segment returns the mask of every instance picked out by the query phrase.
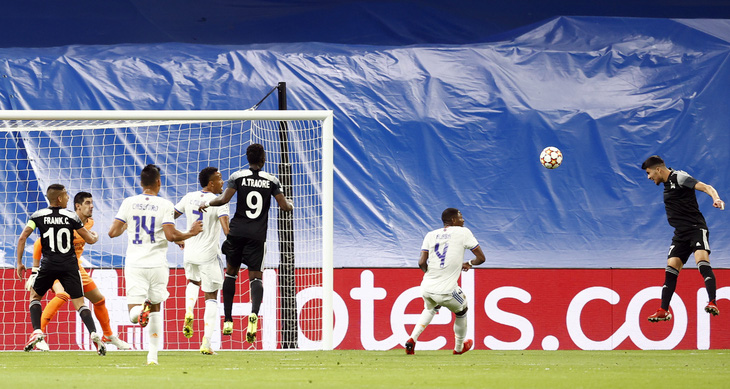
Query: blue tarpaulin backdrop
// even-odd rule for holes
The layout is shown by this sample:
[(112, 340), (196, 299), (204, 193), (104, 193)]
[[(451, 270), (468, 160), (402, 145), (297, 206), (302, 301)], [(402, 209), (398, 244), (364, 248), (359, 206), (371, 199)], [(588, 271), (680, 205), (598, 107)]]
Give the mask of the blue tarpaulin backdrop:
[[(0, 105), (1, 109), (246, 109), (278, 82), (287, 81), (290, 109), (332, 109), (335, 113), (335, 267), (414, 267), (424, 233), (439, 226), (441, 210), (457, 206), (487, 254), (487, 267), (663, 267), (671, 236), (662, 205), (662, 189), (649, 181), (639, 166), (648, 155), (661, 154), (671, 167), (684, 170), (729, 197), (727, 160), (730, 155), (730, 113), (727, 102), (730, 79), (730, 21), (559, 17), (496, 42), (450, 45), (379, 46), (303, 43), (221, 46), (185, 44), (150, 44), (0, 49)], [(709, 196), (698, 192), (700, 207), (709, 223), (713, 263), (721, 268), (730, 265), (730, 239), (727, 221), (730, 214), (712, 208)], [(543, 147), (558, 146), (566, 156), (562, 166), (552, 172), (537, 163)], [(95, 210), (95, 217), (113, 217), (115, 211)], [(24, 154), (22, 143), (2, 153)], [(9, 220), (5, 214), (3, 222), (21, 227), (25, 220)], [(12, 171), (0, 186), (14, 185)], [(275, 110), (273, 101), (261, 107)]]

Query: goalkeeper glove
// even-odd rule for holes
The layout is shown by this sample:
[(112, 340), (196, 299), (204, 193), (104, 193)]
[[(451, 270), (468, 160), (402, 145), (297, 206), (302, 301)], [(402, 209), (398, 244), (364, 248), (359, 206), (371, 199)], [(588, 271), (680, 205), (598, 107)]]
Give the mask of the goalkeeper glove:
[(26, 290), (29, 291), (31, 290), (37, 277), (39, 269), (39, 267), (32, 267), (32, 271), (31, 275), (26, 282), (25, 287)]

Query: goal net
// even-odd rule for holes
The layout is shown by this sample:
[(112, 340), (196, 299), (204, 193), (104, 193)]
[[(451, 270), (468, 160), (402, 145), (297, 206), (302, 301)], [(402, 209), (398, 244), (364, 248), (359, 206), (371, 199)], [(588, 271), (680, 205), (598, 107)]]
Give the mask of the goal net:
[[(85, 191), (93, 194), (93, 229), (101, 236), (98, 243), (86, 246), (82, 258), (83, 264), (105, 298), (113, 332), (139, 350), (145, 348), (147, 332), (130, 322), (125, 295), (123, 266), (127, 241), (126, 236), (111, 239), (106, 235), (124, 198), (140, 193), (139, 176), (142, 167), (153, 162), (161, 168), (162, 188), (159, 195), (175, 203), (188, 192), (199, 190), (198, 173), (207, 166), (217, 167), (225, 180), (235, 171), (248, 167), (245, 151), (250, 143), (262, 143), (268, 156), (263, 170), (277, 176), (282, 183), (284, 192), (295, 204), (294, 212), (280, 212), (274, 200), (270, 211), (266, 253), (263, 272), (264, 298), (259, 315), (259, 332), (255, 344), (245, 342), (245, 331), (251, 307), (247, 272), (243, 267), (239, 274), (233, 308), (234, 332), (232, 336), (222, 336), (223, 304), (219, 293), (219, 325), (213, 334), (212, 345), (215, 350), (331, 349), (333, 324), (332, 301), (332, 111), (0, 111), (0, 156), (3, 166), (0, 182), (0, 299), (3, 303), (0, 319), (0, 350), (21, 350), (32, 330), (28, 310), (28, 294), (15, 274), (17, 242), (30, 214), (49, 205), (44, 192), (51, 183), (64, 184), (72, 199), (77, 192)], [(163, 303), (164, 350), (199, 350), (203, 332), (204, 298), (201, 292), (195, 308), (194, 336), (189, 340), (182, 335), (186, 282), (181, 249), (171, 243), (167, 251), (170, 265), (169, 299)], [(67, 302), (45, 330), (51, 350), (92, 350), (86, 331), (72, 305)], [(32, 244), (38, 237), (35, 231), (27, 242), (23, 262), (29, 269), (32, 264)], [(55, 295), (50, 290), (42, 300), (43, 307)], [(183, 216), (177, 220), (177, 229), (186, 230)], [(232, 218), (236, 208), (235, 196), (230, 204)]]

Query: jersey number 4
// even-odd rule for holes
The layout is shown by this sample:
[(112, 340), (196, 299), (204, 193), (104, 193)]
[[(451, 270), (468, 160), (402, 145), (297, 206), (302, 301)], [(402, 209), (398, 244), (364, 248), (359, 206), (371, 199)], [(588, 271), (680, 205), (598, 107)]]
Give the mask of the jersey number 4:
[(141, 233), (145, 233), (149, 235), (151, 243), (155, 243), (155, 236), (154, 231), (155, 221), (155, 217), (153, 216), (149, 218), (149, 224), (146, 222), (148, 221), (147, 216), (133, 216), (135, 224), (135, 235), (132, 244), (142, 244), (143, 242), (140, 235)]
[(435, 253), (440, 260), (440, 268), (444, 268), (445, 264), (446, 254), (449, 246), (446, 242), (443, 246), (443, 251), (439, 253), (439, 248), (440, 244), (436, 243), (434, 249)]

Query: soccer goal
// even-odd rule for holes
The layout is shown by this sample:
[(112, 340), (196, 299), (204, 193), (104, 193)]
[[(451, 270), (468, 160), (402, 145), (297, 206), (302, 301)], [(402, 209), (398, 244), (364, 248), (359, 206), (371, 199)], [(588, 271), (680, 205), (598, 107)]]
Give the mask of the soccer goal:
[[(3, 165), (0, 182), (0, 299), (3, 303), (0, 319), (0, 350), (21, 350), (32, 329), (29, 320), (27, 291), (15, 275), (16, 251), (18, 237), (31, 213), (48, 205), (44, 192), (51, 183), (65, 184), (72, 200), (76, 192), (85, 191), (93, 194), (93, 229), (101, 236), (98, 243), (86, 246), (82, 261), (106, 299), (113, 331), (137, 349), (143, 349), (145, 331), (129, 322), (124, 291), (123, 265), (127, 240), (123, 238), (109, 239), (107, 233), (123, 198), (140, 193), (139, 174), (144, 165), (153, 163), (161, 167), (162, 183), (161, 196), (175, 203), (190, 191), (199, 190), (198, 173), (207, 166), (217, 167), (225, 180), (234, 172), (248, 166), (244, 150), (251, 143), (262, 143), (268, 156), (263, 170), (280, 177), (285, 194), (295, 203), (294, 213), (279, 212), (274, 200), (270, 212), (266, 257), (264, 261), (264, 300), (261, 306), (258, 337), (254, 345), (245, 342), (246, 320), (251, 308), (246, 270), (241, 270), (233, 309), (235, 330), (232, 336), (222, 336), (219, 327), (213, 338), (213, 348), (219, 350), (265, 349), (332, 349), (333, 315), (333, 120), (332, 111), (0, 111), (0, 153)], [(163, 304), (164, 328), (164, 350), (198, 350), (202, 336), (204, 303), (202, 293), (196, 305), (193, 339), (182, 336), (186, 279), (182, 267), (182, 250), (172, 243), (167, 250), (170, 269), (169, 299)], [(45, 330), (51, 350), (94, 349), (77, 314), (68, 302)], [(34, 232), (26, 246), (24, 262), (29, 269), (32, 263), (32, 243), (37, 237)], [(185, 230), (184, 216), (177, 220), (179, 230)], [(50, 291), (42, 301), (44, 306), (54, 294)], [(235, 211), (235, 196), (231, 203), (231, 217)], [(223, 306), (219, 303), (219, 314), (222, 325)], [(67, 208), (73, 209), (73, 199)]]

